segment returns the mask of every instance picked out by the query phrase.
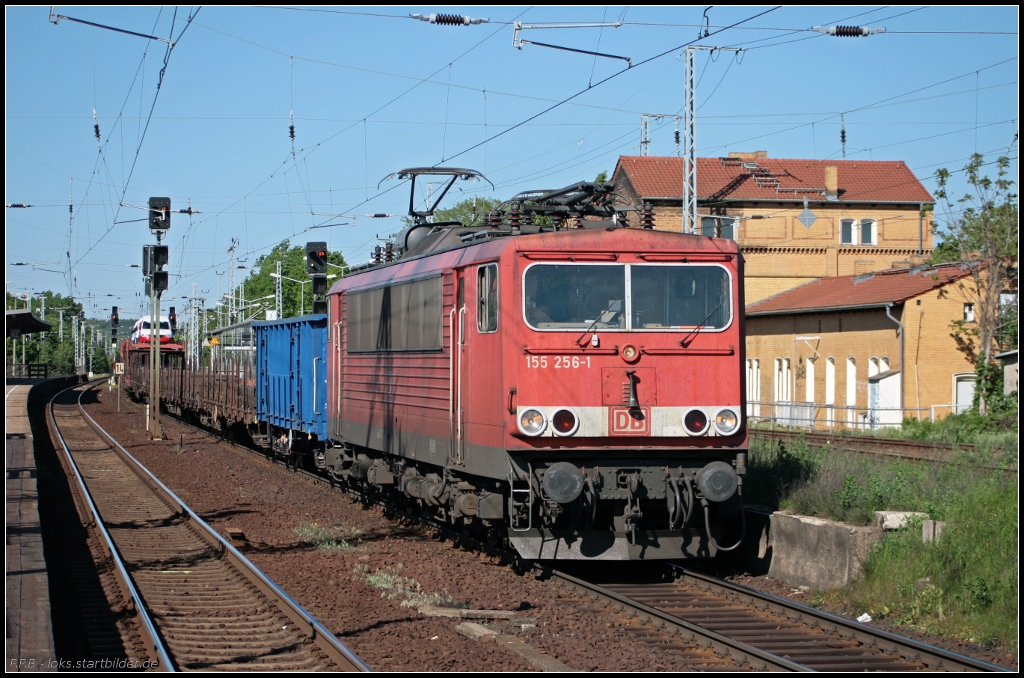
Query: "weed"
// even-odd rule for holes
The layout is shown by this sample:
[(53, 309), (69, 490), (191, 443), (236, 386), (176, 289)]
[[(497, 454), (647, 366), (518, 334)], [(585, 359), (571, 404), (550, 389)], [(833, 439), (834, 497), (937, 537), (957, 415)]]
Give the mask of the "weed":
[(366, 583), (380, 591), (381, 598), (386, 598), (390, 600), (401, 599), (400, 606), (418, 608), (424, 605), (447, 606), (455, 606), (456, 602), (446, 590), (442, 593), (429, 593), (424, 591), (420, 583), (411, 578), (403, 576), (397, 573), (404, 567), (400, 563), (394, 568), (389, 566), (386, 570), (376, 569), (371, 573), (368, 566), (360, 563), (354, 570), (355, 579), (363, 579)]
[(358, 529), (339, 526), (324, 527), (315, 522), (309, 523), (305, 522), (293, 529), (294, 533), (300, 537), (302, 541), (320, 550), (350, 550), (356, 548), (349, 542), (362, 533)]

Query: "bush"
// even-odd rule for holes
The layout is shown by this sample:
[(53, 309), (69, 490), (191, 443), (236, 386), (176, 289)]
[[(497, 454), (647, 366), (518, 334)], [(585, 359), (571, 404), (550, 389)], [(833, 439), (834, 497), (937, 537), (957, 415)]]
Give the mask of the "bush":
[(916, 525), (889, 535), (873, 549), (866, 562), (863, 576), (851, 585), (825, 593), (817, 600), (852, 615), (867, 612), (877, 618), (888, 617), (898, 626), (904, 626), (975, 642), (1017, 649), (1018, 577), (1017, 511), (1018, 493), (1016, 482), (998, 474), (969, 485), (945, 507), (947, 529), (939, 543), (925, 544), (920, 537), (920, 526)]

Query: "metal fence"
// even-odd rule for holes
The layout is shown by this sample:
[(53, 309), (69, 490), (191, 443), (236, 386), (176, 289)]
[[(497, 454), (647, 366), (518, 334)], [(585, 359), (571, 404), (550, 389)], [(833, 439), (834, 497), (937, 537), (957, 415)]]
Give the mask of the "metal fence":
[(933, 406), (929, 408), (870, 408), (820, 404), (794, 401), (780, 402), (748, 401), (746, 411), (748, 424), (768, 424), (772, 427), (801, 428), (823, 430), (872, 430), (901, 426), (904, 419), (929, 420), (933, 422), (947, 414), (962, 411), (962, 407), (950, 404)]
[(30, 364), (10, 364), (6, 365), (6, 377), (11, 378), (38, 378), (43, 379), (48, 378), (48, 364), (28, 363)]

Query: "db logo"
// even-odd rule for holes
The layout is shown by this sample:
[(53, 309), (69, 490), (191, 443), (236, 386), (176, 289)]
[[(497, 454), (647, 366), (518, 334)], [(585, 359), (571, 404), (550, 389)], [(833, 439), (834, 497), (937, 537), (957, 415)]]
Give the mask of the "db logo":
[(640, 436), (649, 435), (650, 430), (649, 419), (649, 408), (610, 408), (609, 415), (609, 430), (611, 435), (623, 435)]

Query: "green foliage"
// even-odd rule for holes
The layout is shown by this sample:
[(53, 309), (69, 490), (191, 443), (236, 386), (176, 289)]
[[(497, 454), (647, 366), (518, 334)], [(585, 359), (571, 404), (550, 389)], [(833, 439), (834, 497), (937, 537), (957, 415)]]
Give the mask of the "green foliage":
[[(465, 199), (449, 207), (437, 209), (430, 219), (432, 223), (453, 222), (459, 222), (466, 226), (475, 226), (482, 225), (485, 221), (487, 213), (500, 205), (501, 201), (494, 198), (474, 197)], [(411, 217), (406, 216), (401, 219), (406, 227), (411, 226), (413, 222)]]
[(975, 642), (1003, 647), (1016, 651), (1018, 623), (1018, 492), (1016, 482), (1000, 474), (962, 481), (959, 492), (947, 501), (942, 512), (947, 526), (939, 542), (925, 544), (920, 537), (920, 525), (915, 525), (889, 535), (875, 546), (866, 562), (863, 577), (849, 586), (820, 594), (815, 601), (856, 616), (866, 611), (876, 618), (887, 617), (898, 625)]
[[(313, 297), (312, 292), (311, 278), (307, 272), (305, 245), (291, 247), (289, 241), (285, 240), (278, 244), (268, 254), (260, 256), (256, 261), (249, 275), (243, 283), (244, 296), (247, 302), (244, 318), (237, 318), (236, 322), (252, 317), (255, 314), (259, 320), (265, 317), (261, 309), (273, 309), (277, 280), (270, 275), (277, 273), (277, 261), (282, 263), (281, 273), (284, 277), (306, 282), (302, 284), (285, 279), (282, 283), (282, 301), (283, 317), (294, 317), (311, 313)], [(328, 253), (328, 276), (344, 275), (346, 263), (340, 252), (332, 251)], [(329, 287), (336, 278), (330, 278), (327, 283)]]
[(357, 529), (340, 526), (321, 526), (316, 522), (303, 522), (300, 526), (293, 529), (294, 533), (301, 538), (303, 542), (308, 544), (319, 550), (350, 550), (355, 548), (350, 542), (362, 533)]
[[(47, 364), (50, 374), (71, 374), (75, 373), (74, 356), (74, 337), (72, 333), (72, 318), (77, 315), (80, 317), (84, 306), (73, 298), (49, 291), (45, 291), (26, 299), (6, 293), (6, 308), (10, 310), (31, 308), (33, 315), (51, 324), (52, 328), (47, 332), (28, 335), (25, 344), (25, 363)], [(16, 363), (22, 363), (22, 340), (7, 338), (5, 344), (8, 361), (14, 349)], [(60, 315), (62, 310), (64, 317), (63, 341), (60, 334)], [(109, 342), (109, 324), (107, 324), (104, 340)], [(89, 329), (88, 337), (91, 342), (92, 333)]]
[(400, 563), (394, 568), (389, 566), (386, 570), (376, 569), (370, 573), (368, 566), (363, 564), (357, 565), (353, 572), (355, 580), (362, 579), (369, 585), (379, 590), (381, 598), (386, 598), (390, 600), (400, 599), (401, 607), (409, 607), (418, 608), (425, 605), (444, 606), (456, 606), (456, 602), (446, 590), (442, 593), (436, 593), (426, 592), (421, 584), (413, 579), (399, 574), (404, 566)]
[(938, 169), (936, 197), (945, 208), (947, 221), (937, 231), (942, 238), (933, 258), (937, 261), (961, 262), (970, 269), (969, 283), (962, 283), (966, 293), (965, 300), (975, 305), (974, 321), (956, 320), (951, 325), (951, 333), (959, 348), (977, 369), (977, 390), (983, 397), (977, 404), (982, 414), (986, 413), (989, 406), (988, 395), (994, 391), (992, 380), (994, 373), (989, 364), (994, 349), (1017, 346), (1019, 229), (1017, 194), (1013, 192), (1015, 184), (1009, 177), (1010, 159), (1004, 156), (996, 160), (997, 174), (995, 180), (983, 175), (984, 157), (975, 153), (963, 170), (972, 192), (954, 201), (946, 191), (951, 173), (945, 169)]

